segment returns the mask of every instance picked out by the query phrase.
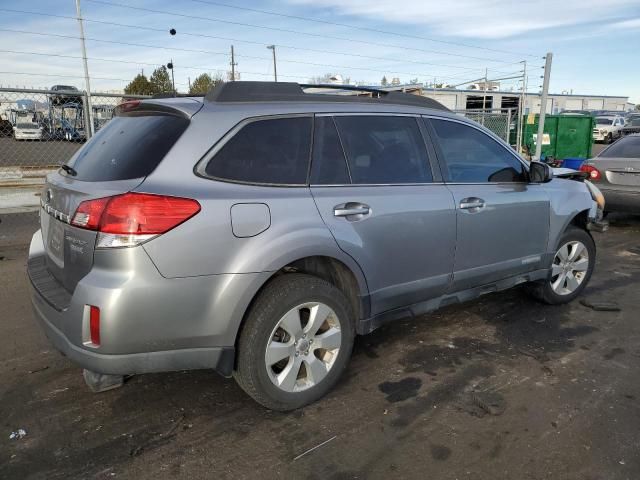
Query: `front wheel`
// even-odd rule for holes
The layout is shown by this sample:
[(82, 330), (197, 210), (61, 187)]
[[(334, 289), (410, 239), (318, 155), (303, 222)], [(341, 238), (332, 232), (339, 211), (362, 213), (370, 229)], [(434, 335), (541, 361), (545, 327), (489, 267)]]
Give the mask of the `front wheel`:
[(240, 334), (236, 369), (234, 375), (241, 388), (260, 404), (272, 410), (286, 411), (301, 407), (317, 400), (323, 396), (335, 385), (346, 366), (350, 357), (355, 334), (353, 312), (347, 299), (339, 289), (324, 280), (306, 274), (286, 274), (276, 278), (259, 294), (250, 311)]
[(606, 138), (606, 142), (607, 144), (611, 144), (613, 141), (613, 137), (612, 133), (608, 133), (607, 137)]
[(582, 292), (588, 283), (592, 274), (595, 263), (596, 252), (594, 240), (585, 230), (571, 227), (561, 236), (547, 279), (543, 281), (534, 283), (529, 286), (529, 292), (537, 299), (549, 304), (564, 304), (572, 301)]

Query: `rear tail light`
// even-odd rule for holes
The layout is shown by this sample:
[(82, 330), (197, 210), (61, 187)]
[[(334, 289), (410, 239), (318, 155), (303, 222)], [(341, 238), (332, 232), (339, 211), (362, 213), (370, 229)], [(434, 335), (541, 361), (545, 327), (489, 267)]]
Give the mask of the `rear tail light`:
[(591, 165), (584, 165), (584, 164), (580, 167), (580, 171), (588, 173), (589, 175), (590, 180), (595, 181), (601, 180), (602, 176), (601, 172), (595, 167)]
[(196, 200), (184, 198), (142, 193), (127, 193), (120, 195), (85, 201), (80, 204), (73, 217), (71, 224), (78, 227), (99, 232), (97, 243), (97, 247), (124, 247), (137, 245), (154, 237), (167, 232), (192, 217), (200, 211), (200, 205)]

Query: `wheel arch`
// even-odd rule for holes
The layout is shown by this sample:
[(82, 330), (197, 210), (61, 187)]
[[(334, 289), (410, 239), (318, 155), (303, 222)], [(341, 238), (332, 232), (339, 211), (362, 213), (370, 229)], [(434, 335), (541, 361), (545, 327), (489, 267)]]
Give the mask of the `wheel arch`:
[(303, 273), (321, 278), (335, 286), (343, 292), (351, 304), (355, 318), (355, 325), (370, 315), (370, 308), (368, 287), (363, 273), (358, 264), (349, 257), (345, 258), (332, 255), (311, 255), (288, 260), (273, 272), (256, 290), (243, 312), (235, 334), (235, 346), (237, 351), (238, 341), (243, 328), (246, 322), (247, 316), (256, 300), (266, 287), (277, 277), (293, 273)]

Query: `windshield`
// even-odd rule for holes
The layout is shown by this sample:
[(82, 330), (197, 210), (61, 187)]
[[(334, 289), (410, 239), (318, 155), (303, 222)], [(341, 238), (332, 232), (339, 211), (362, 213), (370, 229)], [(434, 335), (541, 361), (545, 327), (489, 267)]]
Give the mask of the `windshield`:
[(640, 136), (627, 136), (614, 143), (600, 154), (598, 158), (636, 158), (640, 159)]
[(612, 125), (613, 121), (613, 119), (604, 117), (596, 117), (596, 124), (599, 125)]

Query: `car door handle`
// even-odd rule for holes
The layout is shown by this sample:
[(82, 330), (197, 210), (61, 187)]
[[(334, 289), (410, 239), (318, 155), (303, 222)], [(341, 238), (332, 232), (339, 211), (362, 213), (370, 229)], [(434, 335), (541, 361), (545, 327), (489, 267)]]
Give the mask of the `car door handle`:
[(462, 200), (461, 201), (458, 208), (468, 210), (477, 211), (486, 206), (485, 200), (475, 197), (469, 197)]
[(371, 209), (368, 205), (357, 202), (350, 202), (338, 205), (334, 207), (334, 216), (339, 217), (345, 217), (355, 215), (368, 215), (371, 213)]

